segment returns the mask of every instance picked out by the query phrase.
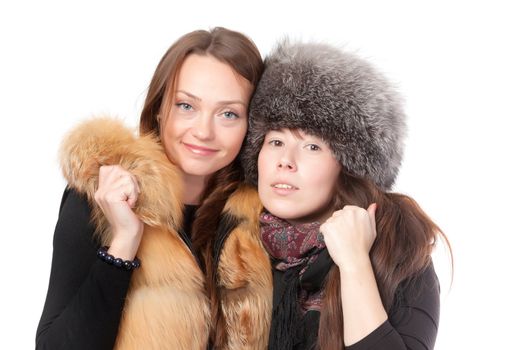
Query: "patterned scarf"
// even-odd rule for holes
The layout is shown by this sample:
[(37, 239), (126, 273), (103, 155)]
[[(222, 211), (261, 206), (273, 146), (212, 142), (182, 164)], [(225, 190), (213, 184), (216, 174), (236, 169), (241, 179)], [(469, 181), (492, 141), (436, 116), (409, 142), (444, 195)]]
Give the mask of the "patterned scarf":
[[(300, 280), (309, 266), (316, 260), (320, 252), (326, 247), (323, 236), (319, 231), (320, 223), (316, 222), (294, 225), (269, 213), (264, 212), (260, 215), (261, 233), (261, 238), (266, 249), (270, 255), (274, 260), (274, 268), (280, 271), (286, 271), (293, 268), (298, 267)], [(309, 310), (315, 310), (320, 311), (322, 295), (321, 290), (310, 292), (301, 288), (298, 299), (303, 314)]]
[(317, 340), (318, 326), (323, 294), (322, 288), (327, 274), (333, 263), (326, 248), (323, 237), (319, 230), (321, 224), (317, 222), (294, 225), (269, 213), (263, 212), (260, 216), (261, 238), (264, 245), (273, 260), (274, 276), (274, 306), (269, 341), (269, 349), (286, 350), (311, 348)]

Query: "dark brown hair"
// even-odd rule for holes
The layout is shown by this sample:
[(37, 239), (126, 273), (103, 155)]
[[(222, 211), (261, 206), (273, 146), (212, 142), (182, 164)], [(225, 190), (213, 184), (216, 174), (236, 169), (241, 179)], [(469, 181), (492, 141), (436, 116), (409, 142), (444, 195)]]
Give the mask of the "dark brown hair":
[[(366, 208), (372, 203), (377, 203), (376, 218), (377, 236), (370, 252), (371, 261), (381, 298), (387, 312), (391, 308), (396, 291), (400, 283), (413, 279), (430, 264), (432, 251), (437, 241), (442, 240), (451, 251), (449, 242), (439, 227), (435, 224), (412, 198), (402, 194), (385, 192), (380, 189), (371, 181), (353, 176), (348, 173), (343, 169), (339, 177), (335, 196), (336, 209), (340, 209), (347, 205), (354, 205)], [(321, 350), (333, 349), (344, 350), (343, 333), (343, 318), (340, 285), (340, 274), (337, 266), (333, 266), (327, 276), (323, 303), (326, 307), (322, 308), (318, 338), (318, 345)]]
[[(150, 84), (143, 109), (141, 114), (140, 129), (141, 134), (154, 133), (159, 136), (160, 130), (158, 116), (162, 110), (166, 114), (169, 110), (164, 107), (170, 105), (173, 99), (176, 77), (186, 57), (191, 54), (209, 55), (230, 66), (235, 71), (250, 82), (254, 89), (257, 85), (264, 68), (260, 53), (254, 43), (243, 34), (220, 27), (216, 27), (208, 31), (202, 30), (191, 32), (183, 36), (170, 47), (159, 63)], [(219, 304), (219, 290), (216, 284), (216, 268), (213, 264), (213, 247), (221, 213), (228, 198), (237, 188), (243, 177), (239, 163), (237, 160), (212, 175), (201, 198), (201, 205), (197, 211), (192, 230), (192, 240), (194, 249), (204, 265), (206, 281), (206, 288), (211, 302), (212, 322), (214, 328), (211, 333), (211, 341), (218, 347), (226, 342), (226, 334)]]

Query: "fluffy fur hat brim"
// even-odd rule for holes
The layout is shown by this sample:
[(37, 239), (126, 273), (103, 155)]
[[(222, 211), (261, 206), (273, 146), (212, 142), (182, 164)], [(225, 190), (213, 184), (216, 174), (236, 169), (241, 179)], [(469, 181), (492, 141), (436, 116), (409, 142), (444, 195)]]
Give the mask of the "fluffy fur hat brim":
[(319, 137), (329, 144), (336, 158), (348, 172), (357, 176), (368, 178), (384, 189), (390, 189), (394, 182), (401, 164), (403, 149), (403, 140), (406, 132), (405, 119), (400, 98), (385, 78), (367, 62), (357, 57), (325, 44), (291, 43), (285, 40), (265, 59), (265, 70), (250, 104), (249, 130), (242, 159), (246, 177), (253, 184), (257, 184), (257, 158), (267, 131), (285, 128), (301, 129), (308, 133)]

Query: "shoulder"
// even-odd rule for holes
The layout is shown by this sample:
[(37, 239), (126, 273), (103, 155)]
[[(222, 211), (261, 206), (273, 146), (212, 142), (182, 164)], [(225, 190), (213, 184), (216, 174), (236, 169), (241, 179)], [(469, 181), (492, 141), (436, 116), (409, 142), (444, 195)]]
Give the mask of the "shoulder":
[(423, 315), (423, 318), (429, 319), (434, 325), (438, 324), (440, 308), (440, 284), (432, 262), (430, 262), (424, 269), (400, 284), (395, 295), (394, 304), (390, 311), (392, 323), (403, 323), (408, 319), (417, 314)]
[(64, 191), (62, 197), (60, 205), (59, 214), (59, 221), (64, 221), (89, 222), (91, 215), (91, 207), (85, 195), (72, 188), (67, 186)]
[(438, 278), (432, 260), (423, 270), (422, 270), (417, 273), (406, 281), (402, 282), (401, 286), (405, 299), (411, 302), (419, 299), (421, 295), (425, 295), (426, 294), (439, 297), (438, 296), (440, 292), (440, 286)]
[(95, 249), (99, 243), (93, 239), (96, 228), (92, 220), (92, 209), (86, 197), (74, 189), (67, 187), (63, 194), (60, 206), (58, 218), (55, 229), (53, 241), (53, 247), (58, 251), (80, 251), (86, 247)]

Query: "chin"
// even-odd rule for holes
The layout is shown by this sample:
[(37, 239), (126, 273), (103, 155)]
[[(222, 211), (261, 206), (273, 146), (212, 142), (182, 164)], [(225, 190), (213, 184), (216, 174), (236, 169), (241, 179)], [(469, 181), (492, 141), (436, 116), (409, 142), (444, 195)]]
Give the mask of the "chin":
[(217, 158), (212, 159), (212, 158), (193, 159), (190, 157), (185, 157), (182, 155), (177, 154), (173, 162), (181, 169), (184, 174), (192, 176), (210, 176), (232, 163), (233, 159), (229, 161), (227, 159)]
[(286, 207), (286, 206), (275, 205), (267, 206), (269, 205), (264, 205), (265, 208), (273, 215), (279, 218), (286, 220), (295, 220), (299, 218), (304, 216), (304, 214), (293, 210), (293, 206)]
[(183, 162), (180, 167), (182, 171), (186, 174), (194, 176), (209, 176), (220, 170), (227, 165), (222, 166), (214, 164), (206, 164), (202, 162), (189, 162), (185, 163)]
[(204, 176), (213, 173), (213, 169), (208, 167), (203, 167), (202, 164), (196, 165), (198, 164), (189, 164), (182, 162), (179, 166), (183, 173), (187, 175), (198, 176)]

